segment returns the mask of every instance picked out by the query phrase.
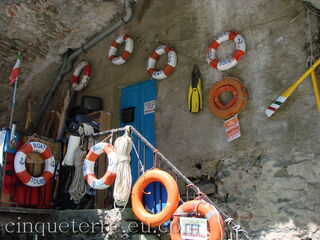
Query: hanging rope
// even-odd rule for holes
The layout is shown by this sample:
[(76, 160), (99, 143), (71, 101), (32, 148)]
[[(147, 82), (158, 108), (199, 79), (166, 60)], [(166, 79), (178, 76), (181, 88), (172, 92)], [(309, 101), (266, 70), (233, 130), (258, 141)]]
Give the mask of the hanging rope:
[(83, 175), (83, 171), (82, 168), (86, 151), (84, 151), (79, 147), (75, 150), (74, 154), (75, 170), (75, 171), (73, 180), (69, 189), (70, 197), (70, 199), (76, 201), (74, 202), (79, 202), (83, 197), (87, 191), (87, 186)]
[(130, 196), (132, 180), (130, 162), (130, 153), (132, 149), (133, 144), (132, 140), (130, 136), (130, 128), (126, 126), (125, 134), (122, 136), (116, 139), (114, 146), (118, 157), (117, 168), (117, 176), (115, 182), (113, 195), (115, 200), (116, 205), (125, 207), (126, 206)]
[(310, 68), (313, 64), (315, 61), (315, 59), (313, 55), (313, 48), (312, 35), (311, 31), (310, 16), (310, 10), (307, 10), (308, 29), (309, 37), (310, 53), (310, 54), (307, 59), (306, 66), (306, 68)]

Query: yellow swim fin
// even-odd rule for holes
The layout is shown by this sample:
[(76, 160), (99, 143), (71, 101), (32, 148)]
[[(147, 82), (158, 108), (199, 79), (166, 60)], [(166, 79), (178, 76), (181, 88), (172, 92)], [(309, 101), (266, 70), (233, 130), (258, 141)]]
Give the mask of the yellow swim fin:
[(194, 113), (199, 112), (202, 108), (202, 90), (201, 85), (200, 72), (196, 64), (195, 66), (194, 64), (194, 68), (192, 72), (192, 80), (189, 88), (188, 99), (188, 108), (190, 112)]

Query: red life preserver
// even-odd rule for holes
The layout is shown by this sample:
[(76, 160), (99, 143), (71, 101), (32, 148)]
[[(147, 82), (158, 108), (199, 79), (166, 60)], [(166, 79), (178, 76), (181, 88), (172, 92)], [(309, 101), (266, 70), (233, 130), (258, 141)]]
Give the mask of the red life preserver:
[[(246, 104), (247, 100), (247, 91), (241, 81), (235, 78), (227, 77), (213, 84), (213, 85), (209, 91), (208, 96), (208, 102), (209, 110), (215, 115), (221, 118), (225, 119), (237, 114), (240, 113)], [(224, 105), (219, 98), (223, 92), (230, 92), (234, 95), (232, 99), (228, 104)]]
[[(31, 142), (23, 145), (17, 152), (15, 156), (14, 163), (14, 168), (17, 175), (22, 182), (26, 185), (33, 187), (38, 187), (47, 184), (49, 180), (53, 178), (55, 167), (55, 160), (51, 153), (49, 149), (45, 144), (38, 142)], [(36, 152), (40, 154), (44, 160), (45, 166), (43, 173), (40, 177), (33, 177), (27, 172), (25, 163), (27, 154), (31, 152)]]
[[(126, 62), (131, 55), (131, 54), (133, 50), (133, 39), (129, 36), (125, 34), (119, 34), (112, 43), (109, 50), (108, 56), (110, 61), (112, 61), (113, 64), (120, 65)], [(124, 52), (121, 54), (122, 55), (117, 57), (116, 54), (118, 48), (121, 43), (125, 42), (125, 47)]]
[[(110, 187), (113, 183), (116, 177), (117, 160), (117, 156), (114, 147), (110, 144), (104, 142), (100, 142), (93, 146), (90, 150), (88, 154), (87, 154), (83, 164), (83, 174), (85, 179), (89, 185), (91, 187), (95, 189), (101, 190)], [(95, 175), (94, 170), (95, 163), (98, 158), (104, 151), (107, 154), (109, 162), (108, 163), (108, 167), (107, 171), (104, 176), (100, 179), (97, 179)]]
[[(91, 72), (91, 68), (88, 62), (84, 61), (77, 65), (72, 76), (71, 83), (72, 81), (72, 86), (75, 91), (79, 91), (81, 90), (87, 85), (90, 78)], [(83, 72), (82, 77), (80, 83), (79, 81), (79, 77), (81, 73), (82, 72)]]
[[(163, 45), (156, 48), (148, 59), (147, 66), (147, 71), (151, 76), (154, 79), (160, 80), (161, 79), (167, 78), (174, 70), (176, 66), (177, 62), (177, 55), (175, 51), (174, 51), (172, 47), (165, 45)], [(168, 55), (168, 59), (167, 64), (164, 68), (163, 70), (157, 71), (155, 69), (156, 62), (161, 55), (165, 54), (166, 52)]]
[[(207, 61), (210, 66), (218, 70), (223, 71), (227, 70), (231, 68), (237, 64), (245, 53), (246, 49), (246, 44), (244, 39), (243, 36), (236, 32), (224, 32), (215, 36), (208, 48), (207, 51)], [(220, 45), (223, 42), (228, 40), (232, 40), (235, 42), (236, 48), (236, 49), (232, 56), (222, 61), (217, 60), (216, 57), (216, 50)]]

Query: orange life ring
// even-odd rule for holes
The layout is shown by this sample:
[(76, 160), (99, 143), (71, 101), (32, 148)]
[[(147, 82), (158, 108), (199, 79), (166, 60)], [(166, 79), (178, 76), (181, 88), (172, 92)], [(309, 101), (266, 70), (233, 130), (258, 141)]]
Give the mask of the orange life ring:
[(174, 214), (174, 218), (171, 223), (170, 228), (170, 234), (171, 240), (182, 240), (182, 237), (180, 235), (180, 217), (185, 215), (195, 213), (207, 219), (209, 226), (209, 231), (210, 235), (208, 239), (211, 240), (219, 240), (223, 239), (224, 235), (224, 222), (217, 209), (213, 206), (206, 202), (202, 200), (193, 200), (187, 202), (183, 204), (178, 208)]
[[(166, 172), (158, 169), (153, 169), (146, 172), (138, 179), (133, 188), (131, 197), (132, 201), (132, 209), (134, 213), (138, 220), (146, 224), (150, 224), (151, 227), (156, 227), (168, 221), (173, 215), (178, 206), (180, 195), (179, 197), (179, 192), (178, 187), (176, 182), (172, 176)], [(147, 211), (144, 206), (142, 200), (144, 191), (147, 186), (153, 182), (159, 182), (163, 184), (166, 189), (168, 197), (167, 198), (167, 202), (165, 208), (160, 212), (156, 214), (152, 214)]]
[[(235, 78), (227, 77), (213, 84), (208, 94), (208, 103), (210, 111), (215, 115), (221, 118), (225, 119), (237, 114), (240, 113), (246, 104), (247, 100), (247, 91), (241, 81)], [(224, 105), (219, 98), (223, 92), (230, 92), (234, 95), (232, 99), (228, 104)]]

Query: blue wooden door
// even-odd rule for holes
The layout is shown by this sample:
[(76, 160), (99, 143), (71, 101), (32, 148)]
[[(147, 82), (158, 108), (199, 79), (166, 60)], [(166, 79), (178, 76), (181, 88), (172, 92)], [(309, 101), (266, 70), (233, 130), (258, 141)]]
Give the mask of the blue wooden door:
[[(154, 147), (155, 145), (154, 111), (154, 109), (157, 93), (157, 89), (156, 80), (152, 79), (122, 89), (121, 94), (121, 127), (127, 125), (131, 125), (137, 129)], [(167, 196), (165, 189), (158, 183), (154, 183), (149, 185), (145, 191), (151, 193), (144, 196), (145, 207), (152, 212), (156, 213), (162, 210), (165, 204)], [(141, 162), (145, 167), (145, 171), (153, 167), (153, 152), (142, 144), (142, 142), (138, 143), (138, 139), (134, 135), (134, 145), (139, 153)], [(141, 174), (142, 174), (138, 159), (134, 150), (131, 153), (131, 166), (133, 185)], [(124, 111), (128, 111), (130, 116), (123, 118)]]
[[(156, 98), (156, 80), (148, 80), (141, 83), (136, 84), (122, 89), (121, 94), (121, 111), (123, 116), (123, 112), (130, 108), (133, 113), (132, 121), (127, 119), (126, 123), (123, 121), (123, 117), (121, 117), (121, 126), (130, 125), (134, 127), (153, 145), (155, 145), (154, 115), (154, 108), (153, 110), (148, 106), (155, 102)], [(133, 180), (133, 184), (136, 181), (140, 174), (141, 174), (137, 156), (132, 151), (131, 156), (131, 167)], [(151, 150), (147, 149), (146, 154), (145, 160), (143, 153), (140, 160), (145, 164), (146, 169), (152, 168), (153, 164), (153, 154)], [(135, 136), (134, 143), (139, 153), (141, 153), (144, 151), (142, 144), (138, 144), (138, 140)]]

